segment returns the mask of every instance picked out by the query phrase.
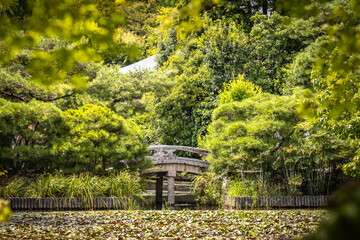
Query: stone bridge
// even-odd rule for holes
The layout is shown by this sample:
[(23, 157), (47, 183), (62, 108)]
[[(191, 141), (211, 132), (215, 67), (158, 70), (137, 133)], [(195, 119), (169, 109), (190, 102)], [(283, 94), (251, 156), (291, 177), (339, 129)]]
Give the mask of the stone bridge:
[(183, 151), (195, 153), (205, 158), (206, 158), (210, 151), (193, 147), (182, 146), (168, 145), (151, 145), (147, 148), (156, 152), (151, 156), (148, 157), (153, 161), (154, 167), (145, 171), (144, 170), (144, 174), (154, 174), (157, 176), (156, 181), (156, 208), (161, 210), (162, 204), (162, 200), (163, 182), (164, 176), (167, 177), (168, 193), (168, 202), (171, 208), (175, 203), (175, 177), (178, 176), (178, 173), (185, 172), (195, 174), (200, 174), (207, 170), (209, 166), (209, 162), (202, 160), (193, 158), (181, 157), (175, 155), (174, 152), (177, 151)]

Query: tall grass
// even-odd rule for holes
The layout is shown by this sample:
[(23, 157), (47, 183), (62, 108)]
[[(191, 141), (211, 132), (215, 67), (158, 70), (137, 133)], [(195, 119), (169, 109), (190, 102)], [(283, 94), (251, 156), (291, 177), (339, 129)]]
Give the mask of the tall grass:
[(138, 198), (142, 199), (142, 194), (144, 191), (145, 185), (143, 180), (140, 176), (139, 173), (132, 173), (128, 171), (125, 171), (118, 174), (111, 174), (106, 180), (106, 181), (108, 185), (106, 195), (113, 197), (130, 197), (140, 199)]
[(66, 177), (61, 174), (56, 174), (54, 175), (40, 175), (36, 180), (31, 182), (29, 186), (31, 186), (30, 187), (26, 189), (26, 193), (25, 196), (30, 197), (62, 197), (64, 196), (64, 192), (66, 181)]
[(26, 178), (18, 177), (11, 179), (8, 184), (4, 186), (0, 186), (0, 196), (5, 197), (21, 197), (25, 195), (26, 191), (27, 182), (28, 182)]
[(0, 187), (0, 197), (35, 197), (39, 198), (44, 197), (64, 197), (72, 199), (73, 198), (79, 197), (83, 198), (84, 206), (91, 208), (92, 206), (94, 197), (107, 197), (122, 198), (121, 202), (119, 202), (119, 206), (133, 208), (136, 206), (136, 201), (143, 200), (142, 194), (145, 190), (145, 182), (138, 172), (131, 172), (126, 170), (116, 174), (113, 173), (106, 177), (94, 176), (87, 174), (76, 174), (65, 176), (61, 173), (41, 175), (34, 179), (16, 178), (10, 181), (5, 185)]
[(241, 178), (237, 178), (235, 179), (231, 180), (227, 190), (227, 195), (236, 197), (237, 196), (254, 196), (252, 197), (261, 196), (277, 196), (281, 195), (281, 188), (279, 185), (275, 185), (267, 182), (262, 181), (259, 179), (246, 179), (242, 180)]
[(105, 195), (106, 185), (103, 179), (97, 176), (92, 176), (88, 174), (81, 174), (77, 175), (73, 175), (69, 176), (66, 180), (64, 192), (64, 197), (73, 198), (78, 197), (82, 197), (86, 207), (92, 207), (93, 199), (95, 197), (104, 197)]
[(255, 182), (251, 181), (245, 180), (244, 181), (240, 179), (236, 179), (232, 181), (231, 182), (229, 186), (227, 192), (229, 196), (252, 196), (254, 197), (258, 195), (258, 189)]

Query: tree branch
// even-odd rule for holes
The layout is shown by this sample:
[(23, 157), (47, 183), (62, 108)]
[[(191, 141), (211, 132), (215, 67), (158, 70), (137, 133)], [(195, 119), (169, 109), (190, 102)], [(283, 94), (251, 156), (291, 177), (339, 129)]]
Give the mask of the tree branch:
[[(74, 93), (68, 94), (62, 95), (64, 96), (60, 96), (49, 98), (42, 98), (37, 95), (33, 93), (29, 92), (29, 95), (37, 100), (45, 102), (49, 102), (54, 101), (68, 97), (69, 97), (75, 94)], [(8, 96), (19, 99), (20, 100), (24, 102), (28, 102), (31, 100), (23, 96), (18, 95), (7, 91), (1, 91), (2, 94)]]
[(114, 99), (113, 98), (113, 103), (119, 102), (123, 100), (123, 98), (122, 97), (118, 97)]
[(68, 94), (64, 94), (66, 95), (56, 97), (48, 98), (41, 98), (38, 96), (30, 92), (29, 91), (29, 95), (36, 99), (40, 101), (47, 102), (55, 101), (61, 99), (72, 96), (73, 94), (74, 96), (74, 93)]
[(3, 95), (9, 96), (15, 98), (16, 98), (24, 102), (29, 102), (30, 100), (25, 97), (15, 94), (11, 93), (12, 92), (2, 91)]

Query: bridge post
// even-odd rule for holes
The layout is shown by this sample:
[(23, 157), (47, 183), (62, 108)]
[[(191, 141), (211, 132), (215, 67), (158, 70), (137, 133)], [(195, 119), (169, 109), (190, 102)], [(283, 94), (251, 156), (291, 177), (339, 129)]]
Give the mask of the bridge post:
[(162, 209), (163, 187), (163, 175), (159, 174), (157, 178), (156, 179), (156, 200), (155, 202), (156, 206), (156, 210), (160, 210)]
[(186, 172), (194, 174), (200, 174), (207, 170), (210, 164), (206, 161), (202, 160), (193, 158), (179, 157), (173, 153), (177, 150), (191, 152), (198, 154), (205, 158), (206, 158), (209, 153), (209, 151), (203, 149), (199, 149), (194, 147), (181, 146), (163, 145), (150, 145), (147, 150), (155, 151), (152, 156), (148, 156), (153, 162), (155, 168), (144, 171), (143, 174), (157, 174), (156, 185), (156, 195), (155, 199), (156, 205), (156, 209), (162, 209), (162, 202), (163, 176), (167, 176), (168, 194), (168, 203), (171, 210), (173, 210), (175, 206), (175, 180), (177, 172)]
[(176, 171), (168, 171), (167, 186), (168, 184), (168, 203), (170, 207), (171, 210), (174, 209), (175, 203), (175, 183)]

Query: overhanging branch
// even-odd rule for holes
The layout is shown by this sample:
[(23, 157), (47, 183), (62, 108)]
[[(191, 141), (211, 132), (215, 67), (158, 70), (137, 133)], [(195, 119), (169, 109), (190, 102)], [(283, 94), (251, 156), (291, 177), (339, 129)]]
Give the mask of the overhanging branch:
[(55, 101), (61, 99), (69, 97), (73, 95), (74, 95), (74, 93), (68, 94), (64, 94), (66, 95), (56, 97), (48, 98), (41, 98), (38, 96), (30, 92), (29, 91), (29, 95), (36, 99), (40, 101), (47, 102)]
[(29, 102), (30, 100), (25, 97), (9, 92), (5, 91), (2, 91), (3, 95), (9, 96), (20, 100), (24, 102)]
[[(57, 100), (69, 97), (73, 95), (74, 95), (74, 93), (68, 94), (66, 94), (62, 96), (53, 97), (49, 98), (42, 98), (37, 95), (33, 93), (29, 92), (29, 95), (39, 101), (46, 102), (56, 101)], [(1, 91), (2, 94), (10, 97), (15, 98), (24, 102), (28, 102), (31, 100), (27, 98), (27, 97), (12, 93), (13, 92), (5, 91)]]

